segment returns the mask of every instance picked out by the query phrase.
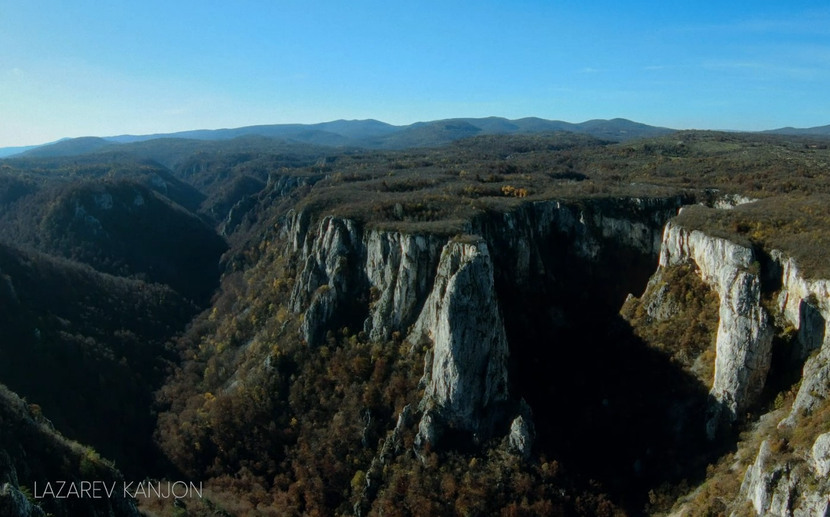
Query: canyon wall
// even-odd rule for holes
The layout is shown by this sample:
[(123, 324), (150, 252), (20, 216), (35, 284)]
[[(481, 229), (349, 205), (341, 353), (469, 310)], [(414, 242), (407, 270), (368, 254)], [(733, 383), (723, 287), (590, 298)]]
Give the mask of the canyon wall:
[[(657, 257), (662, 227), (688, 199), (675, 196), (666, 198), (632, 198), (585, 200), (578, 203), (551, 201), (528, 203), (505, 213), (485, 213), (469, 222), (459, 236), (411, 233), (367, 228), (352, 220), (328, 216), (314, 222), (306, 213), (290, 212), (285, 218), (279, 232), (288, 244), (286, 253), (298, 265), (290, 304), (293, 312), (303, 315), (300, 336), (310, 347), (322, 344), (328, 332), (344, 327), (362, 330), (371, 340), (385, 340), (395, 335), (415, 345), (428, 345), (424, 371), (419, 440), (421, 444), (438, 440), (442, 429), (469, 434), (477, 441), (512, 432), (513, 441), (524, 455), (530, 446), (530, 412), (520, 412), (520, 396), (510, 393), (509, 360), (514, 347), (508, 341), (505, 319), (504, 294), (517, 298), (551, 295), (550, 311), (568, 313), (568, 299), (587, 285), (589, 291), (605, 281), (579, 275), (607, 269), (606, 264), (627, 255), (651, 269)], [(609, 303), (603, 296), (584, 298), (578, 303), (589, 313), (592, 306), (618, 307), (633, 279), (614, 279), (606, 271), (610, 290), (619, 299)], [(516, 315), (518, 307), (510, 306), (510, 315)], [(544, 326), (558, 320), (555, 314)]]

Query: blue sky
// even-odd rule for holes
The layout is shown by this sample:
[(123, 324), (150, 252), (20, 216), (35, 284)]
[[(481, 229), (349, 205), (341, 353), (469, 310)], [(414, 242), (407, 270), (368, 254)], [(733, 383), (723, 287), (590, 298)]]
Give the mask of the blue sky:
[(365, 1), (141, 0), (0, 0), (0, 147), (43, 143), (63, 137), (148, 133), (261, 124), (373, 118), (396, 124), (453, 117), (532, 116), (569, 121), (621, 117), (667, 127), (753, 130), (789, 126), (805, 127), (830, 124), (830, 5), (823, 1), (685, 2), (495, 0), (398, 2)]

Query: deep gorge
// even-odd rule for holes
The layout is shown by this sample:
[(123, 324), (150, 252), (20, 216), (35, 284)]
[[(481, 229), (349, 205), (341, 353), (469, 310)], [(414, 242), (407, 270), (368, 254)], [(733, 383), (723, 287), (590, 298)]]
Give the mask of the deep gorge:
[[(585, 483), (597, 482), (630, 512), (637, 515), (648, 501), (648, 491), (662, 484), (702, 479), (706, 466), (728, 447), (730, 438), (713, 442), (705, 437), (705, 417), (709, 401), (709, 387), (636, 336), (619, 312), (629, 293), (642, 294), (656, 267), (663, 227), (682, 205), (694, 200), (677, 196), (661, 199), (606, 199), (576, 203), (542, 202), (524, 205), (515, 211), (485, 215), (472, 221), (468, 232), (482, 237), (492, 260), (495, 293), (509, 347), (508, 380), (512, 405), (523, 399), (530, 405), (536, 435), (535, 452), (560, 460), (568, 471)], [(303, 237), (291, 239), (306, 258), (297, 262), (306, 264), (299, 278), (318, 277), (309, 285), (298, 282), (294, 287), (316, 293), (308, 299), (314, 310), (305, 313), (304, 334), (311, 343), (327, 332), (346, 325), (371, 331), (382, 313), (395, 322), (385, 330), (396, 332), (410, 326), (433, 282), (423, 278), (437, 259), (442, 240), (426, 236), (420, 247), (403, 244), (403, 251), (387, 248), (379, 257), (392, 257), (393, 264), (378, 264), (379, 255), (368, 261), (373, 271), (391, 267), (398, 275), (382, 280), (370, 270), (366, 280), (360, 270), (366, 254), (359, 246), (361, 232), (371, 242), (379, 238), (400, 246), (409, 239), (404, 236), (381, 237), (383, 232), (367, 232), (352, 223), (325, 219), (316, 233), (309, 225), (303, 246)], [(443, 447), (475, 453), (475, 437), (451, 429), (444, 433)], [(372, 307), (375, 317), (359, 309), (368, 283), (392, 308)], [(490, 435), (507, 435), (511, 416), (498, 409)], [(408, 291), (400, 286), (408, 282), (421, 288), (408, 290), (415, 299), (397, 299), (388, 293)], [(405, 269), (419, 263), (417, 276)], [(319, 298), (319, 285), (327, 286)]]
[[(307, 150), (294, 155), (265, 151), (190, 155), (186, 141), (163, 149), (165, 166), (146, 162), (118, 173), (94, 156), (81, 174), (74, 162), (10, 162), (12, 196), (0, 197), (0, 238), (4, 239), (0, 278), (4, 360), (1, 380), (27, 398), (0, 391), (8, 426), (0, 426), (1, 499), (24, 509), (25, 492), (50, 469), (63, 475), (137, 476), (205, 481), (206, 497), (186, 504), (189, 515), (490, 515), (814, 515), (826, 507), (830, 404), (830, 347), (826, 346), (830, 291), (822, 256), (829, 215), (816, 148), (787, 141), (759, 143), (748, 136), (680, 133), (648, 143), (615, 144), (564, 135), (475, 138), (447, 148), (393, 152)], [(791, 192), (793, 183), (774, 172), (795, 160), (809, 164), (809, 194)], [(116, 514), (180, 515), (184, 508), (124, 500)], [(752, 169), (765, 178), (760, 191), (732, 185), (732, 171)], [(31, 429), (57, 458), (20, 448), (22, 431)], [(170, 230), (157, 247), (152, 232), (167, 225)], [(66, 514), (59, 501), (42, 507), (55, 515)], [(186, 282), (166, 283), (179, 272), (193, 273)], [(76, 173), (106, 180), (73, 183)]]
[[(703, 478), (707, 464), (723, 451), (725, 444), (707, 441), (704, 426), (709, 389), (688, 372), (636, 336), (619, 312), (628, 294), (641, 295), (657, 265), (657, 249), (650, 244), (659, 241), (664, 224), (685, 200), (675, 199), (655, 201), (656, 207), (626, 215), (625, 206), (636, 205), (637, 200), (616, 200), (587, 206), (585, 212), (569, 214), (576, 220), (602, 221), (610, 203), (619, 221), (630, 223), (628, 229), (646, 234), (637, 241), (621, 231), (603, 232), (602, 223), (576, 230), (551, 229), (531, 237), (536, 262), (523, 273), (515, 269), (517, 251), (521, 247), (495, 237), (496, 286), (510, 344), (512, 392), (527, 401), (532, 409), (539, 451), (560, 460), (572, 472), (585, 481), (596, 480), (606, 487), (632, 515), (641, 512), (648, 500), (648, 491), (662, 484)], [(537, 233), (518, 228), (509, 230), (492, 228), (490, 235)]]

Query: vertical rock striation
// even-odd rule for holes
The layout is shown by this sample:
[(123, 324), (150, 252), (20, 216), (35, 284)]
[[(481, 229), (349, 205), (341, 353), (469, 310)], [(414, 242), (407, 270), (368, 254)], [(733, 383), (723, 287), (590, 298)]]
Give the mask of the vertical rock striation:
[(432, 343), (431, 361), (426, 362), (424, 375), (425, 393), (421, 406), (425, 414), (421, 421), (419, 439), (421, 443), (433, 442), (440, 439), (441, 431), (445, 428), (470, 433), (475, 437), (487, 438), (491, 435), (501, 405), (508, 401), (507, 368), (508, 345), (494, 287), (492, 263), (486, 242), (465, 243), (453, 241), (447, 244), (442, 252), (433, 289), (426, 301), (410, 338), (415, 342), (428, 338)]
[(327, 331), (345, 323), (362, 328), (372, 340), (386, 340), (395, 332), (403, 332), (414, 323), (431, 289), (441, 249), (447, 239), (432, 235), (414, 235), (391, 231), (365, 230), (355, 221), (330, 216), (324, 218), (313, 227), (306, 213), (290, 213), (281, 230), (281, 236), (289, 242), (289, 253), (298, 264), (298, 273), (294, 283), (290, 305), (294, 313), (304, 313), (300, 336), (309, 344), (316, 345), (322, 342)]
[(361, 269), (362, 256), (361, 233), (354, 221), (328, 216), (320, 222), (316, 236), (305, 240), (302, 255), (302, 268), (294, 285), (291, 300), (291, 307), (297, 313), (305, 308), (305, 317), (301, 326), (301, 336), (307, 343), (315, 345), (322, 342), (325, 334), (341, 315), (348, 313), (353, 294), (362, 289), (362, 279), (355, 273)]
[[(428, 345), (422, 384), (425, 390), (421, 408), (419, 443), (435, 443), (445, 437), (486, 439), (500, 434), (510, 435), (510, 447), (522, 455), (528, 455), (534, 434), (531, 410), (519, 416), (518, 403), (508, 392), (508, 334), (499, 306), (501, 293), (524, 306), (544, 300), (547, 318), (557, 323), (557, 308), (563, 315), (575, 288), (584, 291), (576, 277), (599, 272), (607, 261), (618, 260), (618, 251), (632, 256), (646, 277), (659, 248), (662, 225), (675, 214), (686, 198), (676, 197), (600, 199), (577, 203), (550, 201), (526, 203), (509, 212), (483, 214), (469, 222), (465, 233), (482, 236), (449, 239), (445, 236), (366, 228), (356, 221), (330, 216), (314, 221), (308, 212), (288, 212), (277, 230), (286, 245), (286, 256), (297, 269), (290, 302), (291, 310), (303, 316), (299, 337), (312, 346), (324, 343), (327, 332), (345, 326), (363, 331), (372, 341), (384, 341), (396, 334), (407, 337), (407, 342)], [(591, 280), (615, 293), (632, 282), (630, 278), (608, 280), (604, 277)], [(578, 303), (588, 311), (598, 303), (610, 307), (614, 304), (602, 296), (593, 300), (583, 292)], [(514, 327), (533, 324), (523, 319), (512, 323)]]
[[(827, 323), (830, 318), (830, 281), (822, 279), (809, 279), (801, 272), (794, 259), (774, 249), (769, 255), (780, 277), (780, 290), (777, 300), (777, 312), (782, 325), (789, 325), (797, 331), (793, 347), (793, 359), (798, 364), (805, 360), (799, 389), (789, 414), (779, 425), (787, 427), (797, 427), (804, 416), (810, 414), (830, 396), (830, 352)], [(830, 433), (817, 435), (810, 450), (782, 457), (771, 453), (769, 443), (763, 441), (754, 462), (745, 475), (739, 496), (739, 501), (750, 500), (757, 515), (803, 516), (830, 515)]]
[(389, 338), (392, 333), (409, 327), (416, 319), (432, 287), (440, 251), (446, 239), (431, 235), (413, 235), (373, 230), (366, 235), (366, 276), (373, 294), (369, 311), (369, 316), (364, 324), (364, 329), (372, 340), (384, 340)]
[(766, 312), (761, 305), (761, 281), (755, 257), (751, 249), (722, 238), (713, 237), (696, 230), (691, 231), (670, 222), (666, 225), (660, 257), (660, 267), (693, 262), (704, 281), (716, 290), (719, 296), (719, 324), (717, 334), (715, 371), (713, 384), (710, 394), (714, 401), (707, 423), (707, 434), (713, 439), (721, 423), (734, 421), (740, 413), (757, 400), (763, 388), (770, 365), (772, 350), (772, 329)]
[[(792, 426), (800, 414), (810, 412), (820, 403), (830, 397), (830, 351), (828, 325), (830, 321), (830, 281), (822, 279), (806, 279), (794, 260), (777, 250), (772, 250), (771, 258), (778, 264), (781, 272), (781, 289), (778, 299), (778, 309), (786, 323), (797, 329), (797, 338), (794, 352), (799, 360), (807, 360), (803, 368), (802, 381), (790, 414), (784, 423)], [(816, 349), (818, 353), (807, 359)]]

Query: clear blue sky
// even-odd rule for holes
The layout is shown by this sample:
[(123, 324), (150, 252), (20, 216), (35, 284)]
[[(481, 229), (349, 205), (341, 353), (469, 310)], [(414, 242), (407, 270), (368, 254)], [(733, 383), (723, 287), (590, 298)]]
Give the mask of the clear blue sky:
[(132, 134), (277, 123), (373, 118), (395, 124), (454, 117), (504, 116), (510, 118), (532, 116), (578, 122), (594, 118), (624, 117), (645, 123), (680, 128), (765, 129), (789, 125), (803, 127), (830, 124), (830, 4), (826, 1), (622, 1), (490, 0), (464, 1), (167, 0), (0, 0), (0, 146), (38, 144), (68, 136)]

